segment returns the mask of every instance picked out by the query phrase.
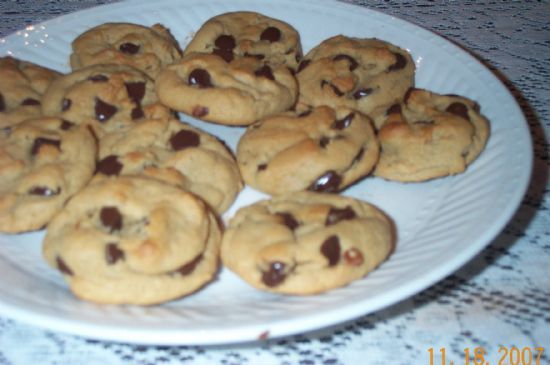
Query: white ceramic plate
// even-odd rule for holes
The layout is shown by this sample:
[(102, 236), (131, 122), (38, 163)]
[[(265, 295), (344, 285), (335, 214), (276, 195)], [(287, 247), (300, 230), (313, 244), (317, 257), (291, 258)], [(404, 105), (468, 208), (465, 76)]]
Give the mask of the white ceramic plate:
[[(261, 337), (275, 337), (303, 332), (348, 320), (393, 304), (422, 290), (453, 272), (475, 255), (498, 234), (516, 210), (528, 184), (532, 162), (532, 148), (526, 122), (514, 99), (492, 73), (461, 49), (428, 31), (396, 18), (348, 4), (316, 0), (298, 1), (216, 0), (142, 1), (104, 6), (62, 17), (30, 27), (0, 40), (0, 55), (8, 54), (67, 72), (71, 40), (85, 30), (100, 23), (123, 21), (151, 25), (158, 22), (168, 26), (183, 47), (202, 23), (212, 16), (228, 11), (245, 10), (257, 11), (289, 22), (300, 32), (305, 52), (328, 37), (338, 34), (360, 37), (375, 37), (389, 41), (410, 50), (417, 65), (417, 85), (437, 92), (461, 94), (479, 102), (483, 112), (492, 122), (490, 140), (484, 153), (464, 174), (420, 184), (400, 184), (369, 177), (344, 193), (376, 204), (395, 219), (398, 230), (397, 251), (377, 271), (345, 288), (335, 290), (323, 295), (304, 297), (281, 296), (259, 292), (251, 288), (230, 272), (223, 270), (219, 279), (195, 295), (163, 305), (151, 307), (99, 306), (75, 299), (70, 293), (60, 275), (45, 264), (40, 255), (43, 232), (19, 235), (0, 235), (0, 311), (3, 315), (44, 328), (100, 339), (149, 344), (216, 344), (256, 340)], [(222, 137), (234, 148), (243, 129), (224, 127), (193, 121), (197, 125)], [(226, 218), (232, 215), (238, 207), (264, 197), (248, 188), (241, 194)]]

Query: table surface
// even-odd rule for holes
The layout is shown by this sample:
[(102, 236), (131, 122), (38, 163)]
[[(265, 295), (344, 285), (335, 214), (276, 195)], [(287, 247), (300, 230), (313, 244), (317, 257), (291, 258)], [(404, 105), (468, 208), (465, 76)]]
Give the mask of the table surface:
[[(548, 175), (548, 141), (550, 124), (550, 2), (476, 2), (386, 1), (346, 0), (351, 3), (382, 11), (432, 30), (468, 50), (496, 74), (516, 98), (527, 119), (534, 142), (534, 173), (528, 190), (517, 212), (501, 233), (487, 247), (461, 269), (423, 292), (390, 307), (348, 323), (314, 332), (255, 344), (211, 347), (195, 346), (168, 347), (142, 346), (96, 341), (39, 329), (0, 316), (0, 364), (304, 364), (430, 364), (429, 349), (433, 348), (435, 364), (447, 364), (451, 358), (458, 364), (466, 363), (464, 350), (483, 346), (486, 352), (485, 359), (495, 365), (508, 350), (508, 356), (516, 354), (514, 346), (527, 356), (530, 348), (534, 357), (542, 346), (545, 350), (538, 363), (550, 365), (550, 282), (547, 267), (550, 260), (550, 207)], [(25, 27), (70, 12), (111, 2), (98, 0), (68, 1), (10, 0), (0, 2), (0, 38)], [(515, 358), (505, 357), (503, 364), (514, 364)], [(446, 363), (440, 359), (441, 349), (445, 349)]]

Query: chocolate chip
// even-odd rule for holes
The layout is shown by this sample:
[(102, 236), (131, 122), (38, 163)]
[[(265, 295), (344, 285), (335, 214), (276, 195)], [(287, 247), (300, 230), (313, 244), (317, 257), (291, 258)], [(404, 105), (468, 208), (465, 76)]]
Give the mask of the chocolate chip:
[(55, 190), (53, 190), (48, 187), (40, 186), (35, 186), (27, 192), (31, 195), (35, 195), (48, 197), (58, 195), (60, 194), (61, 190), (59, 187)]
[(107, 264), (112, 265), (116, 263), (118, 261), (124, 259), (125, 255), (123, 251), (119, 249), (117, 244), (115, 243), (110, 243), (106, 245), (105, 253), (105, 257)]
[(62, 143), (58, 140), (55, 140), (42, 137), (37, 137), (34, 141), (33, 145), (31, 149), (31, 153), (33, 156), (37, 154), (42, 146), (44, 145), (48, 145), (56, 147), (58, 150), (60, 147), (60, 143)]
[(213, 86), (211, 82), (210, 74), (206, 70), (202, 69), (198, 68), (200, 69), (194, 69), (189, 75), (188, 80), (188, 84), (192, 86), (196, 86), (200, 88), (206, 88), (211, 87)]
[(59, 270), (61, 272), (66, 275), (73, 276), (74, 274), (72, 271), (62, 259), (58, 256), (56, 259), (56, 263)]
[(267, 168), (267, 164), (263, 163), (265, 164), (260, 164), (257, 166), (257, 170), (260, 171), (266, 170)]
[(95, 115), (97, 120), (103, 123), (107, 121), (116, 113), (118, 109), (114, 106), (105, 102), (100, 99), (96, 97), (95, 102)]
[(133, 43), (128, 42), (120, 45), (119, 48), (120, 51), (126, 54), (133, 55), (139, 52), (140, 48), (140, 45), (133, 44)]
[(325, 240), (321, 246), (320, 252), (327, 258), (330, 267), (335, 265), (339, 263), (340, 257), (340, 251), (341, 251), (339, 239), (336, 235), (332, 235)]
[(396, 58), (396, 62), (390, 66), (389, 67), (387, 71), (390, 72), (402, 69), (407, 65), (407, 59), (402, 54), (398, 53), (394, 53), (394, 54)]
[(352, 57), (348, 55), (344, 54), (339, 54), (333, 58), (333, 61), (347, 60), (349, 63), (349, 70), (351, 71), (355, 70), (358, 66), (359, 65), (357, 61)]
[(233, 50), (231, 49), (215, 48), (212, 53), (222, 58), (225, 62), (230, 63), (234, 58)]
[(60, 127), (61, 129), (66, 131), (67, 130), (71, 129), (74, 125), (75, 124), (66, 120), (62, 120)]
[(351, 124), (355, 115), (354, 113), (351, 113), (341, 119), (338, 119), (333, 122), (331, 126), (331, 128), (339, 130), (342, 130), (349, 127)]
[(136, 103), (141, 103), (141, 102), (145, 95), (146, 87), (145, 82), (127, 82), (126, 84), (125, 82), (125, 87), (130, 98)]
[(105, 227), (109, 228), (111, 233), (115, 231), (119, 231), (122, 227), (123, 220), (122, 216), (117, 208), (112, 206), (108, 206), (102, 208), (100, 212), (100, 218), (101, 222)]
[(346, 263), (352, 266), (360, 266), (364, 261), (363, 254), (356, 248), (350, 248), (344, 252), (343, 256)]
[(307, 59), (303, 59), (299, 64), (296, 73), (298, 73), (300, 72), (308, 66), (311, 62), (311, 60)]
[(199, 118), (206, 116), (209, 112), (209, 111), (208, 107), (204, 106), (195, 106), (192, 111), (192, 116)]
[(270, 67), (266, 65), (255, 71), (255, 75), (258, 77), (263, 77), (267, 78), (271, 80), (275, 80), (272, 71)]
[(328, 137), (324, 136), (319, 140), (319, 144), (321, 148), (326, 148), (326, 146), (330, 143), (331, 139)]
[(185, 276), (191, 274), (195, 269), (202, 259), (202, 254), (200, 254), (191, 261), (185, 264), (179, 268), (175, 271), (183, 276)]
[(357, 100), (367, 96), (371, 94), (373, 91), (373, 89), (371, 88), (363, 88), (365, 89), (360, 89), (358, 90), (353, 93), (353, 97)]
[(62, 111), (66, 111), (71, 108), (72, 102), (70, 99), (64, 98), (62, 101), (61, 109)]
[(169, 141), (173, 149), (177, 151), (190, 147), (196, 147), (200, 145), (200, 136), (196, 132), (183, 129), (171, 136)]
[(5, 105), (5, 101), (2, 93), (0, 93), (0, 112), (3, 112), (4, 111), (6, 107)]
[(287, 274), (285, 273), (286, 265), (285, 263), (277, 261), (269, 263), (269, 270), (262, 273), (262, 280), (265, 285), (269, 287), (274, 287), (280, 285), (286, 278)]
[(32, 106), (41, 105), (40, 101), (32, 98), (26, 98), (26, 99), (22, 101), (21, 105), (26, 106)]
[(271, 43), (279, 41), (281, 37), (281, 33), (279, 29), (275, 27), (271, 26), (270, 26), (263, 31), (260, 36), (260, 40), (264, 40), (269, 42)]
[(470, 118), (468, 114), (468, 107), (464, 104), (459, 102), (455, 102), (451, 104), (446, 108), (446, 112), (456, 115), (460, 117), (469, 121), (470, 121)]
[(105, 75), (101, 74), (96, 74), (98, 75), (93, 75), (89, 77), (88, 76), (88, 80), (92, 81), (93, 82), (106, 82), (110, 79)]
[(263, 60), (265, 57), (265, 55), (261, 54), (251, 54), (247, 52), (245, 52), (244, 55), (244, 57), (250, 57), (254, 58), (258, 60)]
[(322, 89), (325, 85), (329, 85), (333, 91), (336, 96), (340, 97), (344, 95), (345, 94), (341, 91), (334, 85), (330, 82), (325, 80), (322, 80), (320, 85)]
[(144, 113), (140, 105), (139, 105), (134, 108), (133, 108), (131, 112), (131, 116), (132, 120), (139, 119), (144, 117)]
[(291, 213), (285, 212), (281, 212), (276, 214), (279, 216), (283, 219), (283, 224), (292, 230), (295, 230), (300, 224), (294, 217)]
[(299, 114), (298, 113), (298, 117), (302, 118), (303, 117), (309, 116), (312, 112), (313, 110), (311, 109), (309, 109)]
[(393, 114), (401, 114), (402, 110), (401, 106), (399, 103), (395, 103), (397, 104), (394, 104), (387, 109), (385, 115), (386, 113), (386, 116)]
[(309, 186), (307, 190), (319, 192), (324, 192), (333, 193), (339, 191), (339, 186), (342, 180), (342, 179), (336, 172), (332, 171), (328, 171), (322, 175), (317, 179)]
[(216, 38), (216, 39), (214, 43), (217, 48), (222, 49), (227, 49), (232, 50), (236, 47), (236, 43), (235, 38), (231, 35), (221, 35)]
[(329, 226), (337, 223), (343, 220), (350, 220), (356, 218), (356, 214), (353, 209), (349, 206), (346, 207), (342, 209), (336, 208), (330, 208), (329, 212), (325, 221), (325, 226)]
[(115, 155), (109, 155), (98, 162), (96, 166), (96, 173), (101, 173), (108, 176), (119, 175), (124, 165), (118, 161), (118, 157)]

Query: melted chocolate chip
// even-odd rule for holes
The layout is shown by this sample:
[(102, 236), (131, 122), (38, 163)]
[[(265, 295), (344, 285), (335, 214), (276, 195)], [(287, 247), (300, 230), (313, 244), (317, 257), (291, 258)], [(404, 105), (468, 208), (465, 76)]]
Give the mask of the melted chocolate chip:
[(373, 92), (373, 89), (371, 88), (367, 88), (363, 89), (360, 89), (354, 92), (353, 95), (354, 99), (358, 100), (369, 95)]
[(96, 97), (95, 102), (95, 107), (94, 107), (96, 119), (102, 123), (107, 121), (119, 110), (114, 106), (112, 105), (107, 103)]
[(2, 93), (0, 93), (0, 112), (3, 112), (4, 111), (6, 107), (5, 105), (5, 101)]
[(71, 108), (72, 102), (70, 99), (64, 98), (62, 101), (61, 109), (62, 111), (66, 111)]
[(364, 263), (362, 262), (364, 261), (363, 254), (356, 248), (351, 248), (347, 250), (346, 250), (343, 255), (345, 263), (352, 266), (359, 266)]
[(351, 124), (355, 115), (354, 113), (351, 113), (344, 117), (344, 118), (335, 120), (331, 126), (333, 129), (342, 130), (349, 127)]
[(324, 136), (319, 140), (319, 144), (321, 148), (326, 148), (326, 146), (330, 143), (331, 139), (328, 137)]
[(55, 190), (50, 189), (49, 187), (39, 186), (38, 186), (31, 188), (28, 192), (28, 194), (48, 197), (58, 195), (60, 194), (61, 190), (59, 187)]
[(282, 283), (286, 278), (287, 274), (285, 273), (286, 265), (285, 263), (277, 261), (269, 263), (269, 270), (262, 273), (262, 281), (266, 286), (270, 287), (274, 287)]
[(398, 53), (394, 53), (394, 54), (396, 58), (396, 62), (389, 67), (387, 71), (390, 72), (403, 69), (407, 64), (407, 59), (402, 54)]
[(101, 222), (105, 227), (109, 228), (111, 233), (117, 231), (118, 231), (122, 228), (123, 218), (119, 211), (116, 207), (109, 206), (107, 207), (103, 207), (100, 212), (100, 218)]
[(126, 54), (133, 55), (138, 53), (140, 49), (140, 45), (133, 44), (133, 43), (128, 42), (120, 45), (119, 48), (120, 51)]
[(130, 98), (136, 103), (141, 103), (141, 102), (145, 95), (146, 87), (145, 82), (127, 82), (126, 84), (125, 82), (125, 87)]
[(38, 100), (31, 98), (26, 98), (26, 99), (22, 101), (21, 105), (26, 106), (32, 106), (41, 105), (41, 102)]
[(233, 50), (232, 49), (216, 48), (215, 48), (212, 53), (222, 58), (225, 62), (230, 63), (234, 58)]
[(227, 49), (231, 50), (235, 48), (236, 47), (236, 43), (235, 38), (231, 35), (221, 35), (216, 38), (216, 39), (214, 43), (217, 48), (222, 49)]
[(283, 212), (277, 213), (277, 215), (283, 218), (283, 224), (292, 230), (295, 230), (300, 224), (294, 217), (291, 213)]
[(347, 60), (349, 63), (349, 70), (351, 71), (355, 70), (358, 66), (359, 65), (357, 61), (352, 57), (348, 55), (344, 54), (339, 54), (333, 58), (333, 61)]
[(139, 105), (134, 108), (133, 108), (131, 112), (131, 116), (132, 120), (139, 119), (144, 117), (144, 113), (140, 105)]
[(191, 261), (185, 264), (175, 271), (183, 276), (185, 276), (191, 274), (195, 269), (202, 259), (202, 254), (200, 254)]
[(57, 269), (58, 267), (59, 271), (66, 275), (71, 276), (73, 276), (74, 275), (72, 271), (62, 259), (58, 256), (56, 259)]
[(275, 80), (274, 76), (270, 67), (266, 65), (255, 71), (255, 75), (258, 77), (264, 77), (269, 79), (270, 80)]
[(211, 82), (210, 74), (206, 70), (202, 69), (198, 68), (200, 69), (194, 69), (189, 75), (188, 80), (188, 84), (192, 86), (196, 86), (200, 88), (206, 88), (211, 87), (213, 86)]
[(300, 72), (308, 66), (311, 62), (311, 60), (305, 59), (299, 63), (296, 73), (298, 73)]
[(56, 147), (58, 150), (60, 147), (60, 143), (62, 143), (58, 140), (55, 140), (42, 137), (37, 137), (34, 141), (33, 145), (31, 149), (31, 153), (33, 156), (37, 154), (42, 146), (44, 145), (48, 145)]
[(105, 253), (105, 257), (107, 264), (111, 265), (115, 264), (118, 260), (123, 260), (125, 257), (124, 251), (123, 251), (119, 249), (117, 244), (115, 243), (110, 243), (106, 245)]
[(257, 166), (257, 170), (259, 171), (263, 171), (267, 169), (267, 164), (263, 163), (265, 164), (260, 164)]
[(319, 192), (324, 192), (333, 193), (339, 191), (339, 186), (342, 180), (342, 179), (336, 172), (332, 171), (327, 171), (310, 185), (307, 190)]
[(188, 130), (180, 130), (180, 131), (171, 136), (170, 140), (169, 140), (172, 147), (175, 151), (178, 151), (190, 147), (196, 147), (200, 145), (200, 136), (195, 132)]
[(349, 206), (346, 207), (342, 209), (336, 208), (331, 208), (329, 212), (325, 221), (325, 226), (329, 226), (337, 223), (343, 220), (350, 220), (356, 218), (356, 214), (353, 209)]
[(322, 80), (320, 85), (322, 89), (325, 85), (329, 85), (333, 91), (336, 96), (340, 97), (344, 95), (345, 94), (341, 91), (334, 85), (330, 82), (325, 80)]
[(74, 125), (75, 124), (66, 120), (62, 120), (60, 127), (61, 129), (66, 131), (67, 130), (71, 129)]
[(260, 36), (260, 40), (264, 40), (267, 41), (271, 43), (279, 41), (281, 38), (281, 32), (278, 28), (271, 26), (270, 26), (263, 31)]
[(402, 110), (401, 105), (397, 103), (389, 107), (386, 111), (386, 116), (390, 115), (391, 114), (401, 114)]
[(209, 111), (208, 107), (204, 106), (196, 106), (192, 111), (192, 116), (199, 118), (206, 116), (209, 112)]
[(320, 250), (323, 255), (328, 261), (329, 266), (335, 266), (340, 260), (340, 251), (341, 251), (339, 239), (336, 235), (332, 235), (325, 240), (321, 246)]
[(446, 112), (448, 112), (470, 121), (470, 118), (468, 114), (468, 109), (466, 105), (462, 103), (458, 102), (455, 102), (451, 104), (446, 108)]
[(115, 155), (109, 155), (98, 162), (96, 166), (96, 172), (109, 176), (115, 175), (119, 175), (123, 167), (123, 165), (118, 161), (118, 157)]
[(89, 77), (88, 76), (88, 80), (92, 81), (93, 82), (106, 82), (110, 79), (105, 75), (99, 74), (95, 75), (93, 75)]

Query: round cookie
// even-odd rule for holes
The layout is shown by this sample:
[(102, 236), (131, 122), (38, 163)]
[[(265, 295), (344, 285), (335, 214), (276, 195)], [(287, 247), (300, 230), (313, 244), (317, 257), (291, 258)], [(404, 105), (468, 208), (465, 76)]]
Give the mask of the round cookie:
[(183, 188), (196, 194), (202, 198), (218, 213), (223, 213), (230, 207), (243, 185), (234, 156), (221, 140), (203, 131), (174, 119), (157, 119), (138, 122), (128, 130), (123, 130), (105, 135), (101, 140), (97, 172), (104, 175), (117, 175), (142, 174), (162, 180)]
[(377, 39), (355, 38), (339, 35), (326, 40), (308, 52), (298, 69), (297, 76), (300, 88), (299, 103), (307, 105), (328, 105), (334, 107), (343, 106), (360, 111), (373, 118), (379, 108), (385, 109), (390, 105), (401, 100), (407, 90), (414, 85), (415, 64), (411, 56), (407, 51), (387, 42)]
[(245, 182), (254, 188), (273, 195), (295, 191), (308, 190), (324, 192), (338, 192), (366, 175), (371, 171), (378, 160), (379, 146), (371, 121), (361, 113), (345, 108), (332, 109), (326, 106), (321, 106), (300, 114), (288, 113), (265, 119), (249, 127), (239, 141), (237, 148), (237, 161)]
[(57, 116), (74, 123), (81, 124), (90, 124), (101, 138), (104, 133), (124, 128), (143, 118), (167, 117), (172, 114), (170, 110), (159, 103), (154, 88), (154, 81), (144, 73), (130, 66), (110, 64), (112, 65), (95, 65), (86, 67), (57, 78), (48, 88), (43, 96), (42, 111), (44, 115)]
[(0, 58), (0, 102), (0, 128), (10, 127), (26, 119), (33, 118), (41, 116), (41, 104), (42, 96), (45, 90), (53, 80), (61, 74), (53, 70), (25, 61), (8, 56)]
[(217, 272), (219, 264), (219, 247), (221, 239), (221, 231), (215, 216), (202, 201), (192, 194), (173, 186), (154, 179), (128, 176), (116, 178), (105, 178), (95, 180), (70, 200), (65, 209), (50, 223), (43, 245), (43, 255), (51, 266), (61, 271), (72, 292), (79, 298), (99, 303), (148, 305), (168, 301), (196, 291), (212, 279)]
[(365, 202), (339, 195), (308, 192), (301, 192), (282, 195), (241, 208), (231, 220), (224, 234), (222, 243), (221, 256), (223, 264), (247, 282), (258, 289), (280, 293), (304, 295), (315, 294), (346, 285), (365, 276), (387, 258), (393, 249), (395, 242), (393, 222), (377, 208)]
[(411, 89), (406, 95), (403, 103), (391, 106), (384, 115), (378, 134), (381, 146), (380, 160), (374, 171), (375, 175), (386, 179), (407, 182), (416, 182), (461, 173), (476, 159), (483, 150), (489, 137), (489, 122), (480, 112), (479, 105), (470, 99), (455, 95), (442, 95), (421, 89)]
[(72, 53), (70, 57), (71, 66), (73, 70), (96, 64), (122, 64), (134, 67), (155, 78), (163, 67), (173, 62), (181, 57), (181, 52), (177, 43), (167, 28), (158, 23), (150, 27), (137, 24), (125, 23), (105, 23), (92, 28), (78, 36), (72, 43)]
[(42, 229), (63, 206), (66, 201), (83, 187), (91, 178), (95, 168), (96, 154), (97, 150), (95, 137), (91, 130), (85, 126), (74, 125), (58, 118), (43, 117), (27, 120), (13, 127), (0, 131), (0, 232), (16, 233)]
[(216, 54), (228, 62), (234, 59), (250, 56), (261, 60), (267, 64), (274, 65), (281, 64), (295, 70), (302, 57), (302, 48), (299, 34), (296, 29), (287, 23), (255, 12), (240, 11), (221, 14), (206, 21), (196, 33), (184, 51), (185, 55), (196, 52)]
[(286, 66), (278, 65), (266, 65), (256, 58), (248, 57), (236, 59), (228, 64), (221, 58), (213, 54), (193, 53), (168, 66), (161, 72), (156, 81), (156, 91), (161, 102), (174, 109), (207, 121), (229, 125), (249, 125), (261, 118), (287, 110), (294, 105), (297, 97), (298, 89), (296, 79)]

